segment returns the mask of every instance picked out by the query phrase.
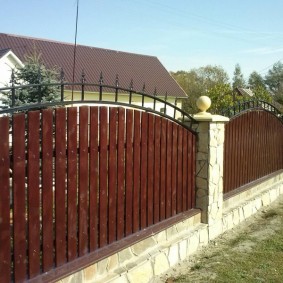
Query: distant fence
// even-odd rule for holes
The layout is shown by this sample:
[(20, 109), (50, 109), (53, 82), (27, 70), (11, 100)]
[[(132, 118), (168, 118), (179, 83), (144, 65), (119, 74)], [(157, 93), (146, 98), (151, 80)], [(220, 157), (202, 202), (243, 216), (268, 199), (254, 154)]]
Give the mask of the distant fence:
[(254, 110), (258, 109), (259, 110), (264, 110), (268, 112), (272, 113), (280, 119), (283, 119), (283, 115), (275, 106), (268, 102), (260, 100), (251, 100), (247, 101), (241, 101), (237, 102), (232, 106), (222, 110), (220, 114), (222, 115), (230, 118), (240, 114), (246, 111)]
[(260, 109), (261, 102), (256, 109), (252, 109), (232, 118), (230, 122), (225, 127), (224, 160), (224, 195), (233, 190), (269, 174), (283, 168), (283, 124), (279, 114), (274, 111), (270, 111), (275, 107), (266, 109)]
[(194, 188), (195, 178), (195, 134), (181, 125), (157, 115), (142, 111), (117, 107), (93, 106), (73, 107), (37, 110), (0, 117), (0, 282), (20, 282), (34, 278), (40, 280), (42, 274), (47, 275), (52, 273), (49, 278), (53, 280), (69, 272), (68, 267), (64, 268), (65, 264), (84, 257), (84, 264), (89, 263), (87, 255), (95, 255), (99, 258), (100, 251), (113, 243), (117, 243), (110, 251), (123, 248), (119, 241), (151, 226), (189, 210), (195, 206)]

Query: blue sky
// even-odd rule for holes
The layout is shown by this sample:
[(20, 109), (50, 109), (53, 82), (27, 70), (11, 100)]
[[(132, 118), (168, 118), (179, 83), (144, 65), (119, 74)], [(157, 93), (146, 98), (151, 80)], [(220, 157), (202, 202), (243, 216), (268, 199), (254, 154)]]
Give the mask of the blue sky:
[[(193, 0), (79, 0), (79, 15), (77, 43), (85, 45), (136, 53), (157, 56), (168, 71), (189, 70), (210, 64), (222, 66), (232, 79), (235, 66), (238, 62), (246, 79), (253, 70), (265, 75), (275, 62), (283, 59), (283, 0), (277, 0)], [(8, 1), (0, 0), (0, 32), (74, 43), (75, 31), (76, 0), (12, 0)]]

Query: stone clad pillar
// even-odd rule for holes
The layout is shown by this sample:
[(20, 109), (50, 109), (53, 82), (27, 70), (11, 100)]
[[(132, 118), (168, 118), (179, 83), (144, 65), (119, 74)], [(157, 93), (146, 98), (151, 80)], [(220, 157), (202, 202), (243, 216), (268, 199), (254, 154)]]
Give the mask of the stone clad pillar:
[(229, 118), (208, 113), (206, 111), (210, 106), (211, 102), (209, 98), (204, 95), (197, 100), (197, 106), (202, 111), (194, 115), (194, 119), (198, 122), (195, 126), (194, 130), (198, 133), (196, 159), (196, 207), (202, 209), (202, 222), (208, 224), (209, 235), (209, 239), (213, 239), (222, 232), (222, 217), (223, 195), (223, 168), (224, 146), (224, 126), (229, 120)]

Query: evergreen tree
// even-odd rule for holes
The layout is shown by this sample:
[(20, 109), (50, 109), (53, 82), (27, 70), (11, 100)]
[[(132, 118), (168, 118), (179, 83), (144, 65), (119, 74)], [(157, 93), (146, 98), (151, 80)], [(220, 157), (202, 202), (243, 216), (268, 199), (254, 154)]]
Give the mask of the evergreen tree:
[(242, 73), (241, 70), (241, 68), (239, 64), (236, 64), (234, 72), (233, 81), (232, 86), (234, 91), (237, 88), (244, 88), (246, 84)]
[(249, 87), (252, 89), (258, 88), (260, 87), (266, 89), (266, 86), (263, 78), (260, 74), (255, 71), (251, 73), (249, 77), (248, 84), (249, 82)]
[(283, 63), (279, 61), (273, 65), (272, 69), (270, 69), (265, 77), (265, 82), (268, 87), (269, 91), (274, 95), (274, 100), (281, 104), (283, 104)]
[(272, 99), (269, 92), (268, 91), (263, 78), (260, 74), (255, 71), (250, 74), (248, 82), (249, 84), (249, 86), (254, 94), (254, 99), (266, 101), (271, 103)]
[[(23, 87), (16, 89), (15, 102), (15, 106), (19, 106), (21, 105), (42, 102), (51, 102), (55, 101), (59, 99), (59, 90), (58, 86), (53, 86), (49, 84), (60, 82), (59, 81), (59, 72), (55, 67), (51, 69), (46, 68), (46, 67), (41, 59), (41, 55), (35, 51), (32, 55), (25, 57), (24, 67), (19, 69), (14, 72), (14, 76), (13, 81), (15, 86), (20, 85), (22, 86), (27, 85), (37, 85), (39, 86), (27, 87)], [(2, 97), (3, 104), (8, 106), (12, 106), (12, 92), (7, 93), (3, 93), (3, 99)]]

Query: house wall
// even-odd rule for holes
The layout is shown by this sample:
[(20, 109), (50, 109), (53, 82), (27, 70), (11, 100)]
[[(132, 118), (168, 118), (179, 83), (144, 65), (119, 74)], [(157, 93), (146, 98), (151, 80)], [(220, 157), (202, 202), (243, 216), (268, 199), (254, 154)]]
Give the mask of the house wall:
[(11, 79), (11, 74), (12, 70), (15, 66), (11, 61), (10, 59), (9, 61), (9, 56), (1, 58), (0, 61), (0, 88), (3, 87), (4, 87), (8, 84)]
[(22, 66), (22, 64), (15, 59), (12, 54), (13, 53), (11, 53), (6, 56), (3, 56), (0, 60), (0, 88), (3, 87), (5, 87), (10, 83), (12, 71), (14, 69), (16, 69)]
[[(22, 64), (16, 60), (15, 59), (12, 54), (12, 53), (7, 54), (9, 55), (3, 56), (0, 60), (0, 88), (2, 88), (7, 86), (10, 84), (12, 71), (14, 69), (16, 69), (22, 66)], [(0, 92), (0, 97), (1, 99), (2, 95)], [(2, 103), (0, 100), (0, 105), (1, 107)]]
[[(91, 100), (98, 101), (99, 99), (99, 94), (96, 92), (85, 92), (84, 99), (85, 100)], [(102, 100), (105, 101), (109, 101), (114, 102), (115, 100), (115, 94), (111, 93), (107, 93), (103, 92)], [(139, 95), (133, 94), (132, 99), (132, 104), (135, 104), (141, 106), (142, 104), (142, 97)], [(122, 93), (118, 95), (118, 101), (124, 103), (128, 104), (129, 102), (129, 94), (122, 94)], [(144, 101), (144, 107), (153, 109), (154, 105), (153, 100), (145, 96)], [(81, 96), (81, 92), (75, 91), (74, 90), (73, 96), (73, 100), (78, 101), (82, 99)], [(158, 102), (157, 100), (155, 107), (156, 110), (162, 112), (162, 109), (164, 109), (164, 103)], [(67, 101), (72, 99), (72, 95), (71, 91), (67, 90), (66, 89), (64, 97)], [(174, 108), (167, 106), (166, 112), (169, 116), (173, 117), (174, 115)], [(175, 105), (175, 98), (173, 97), (169, 97), (168, 96), (167, 101), (172, 104)], [(180, 108), (182, 107), (182, 101), (178, 99), (176, 106)], [(181, 112), (180, 114), (177, 110), (176, 115), (176, 119), (180, 117), (181, 117)], [(160, 98), (164, 99), (164, 96)]]

